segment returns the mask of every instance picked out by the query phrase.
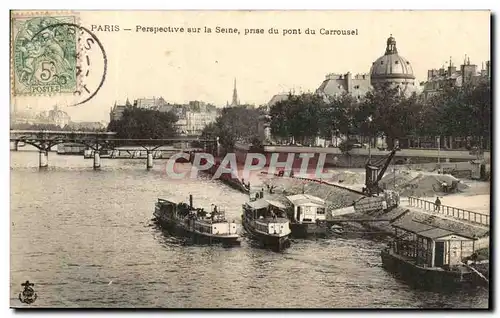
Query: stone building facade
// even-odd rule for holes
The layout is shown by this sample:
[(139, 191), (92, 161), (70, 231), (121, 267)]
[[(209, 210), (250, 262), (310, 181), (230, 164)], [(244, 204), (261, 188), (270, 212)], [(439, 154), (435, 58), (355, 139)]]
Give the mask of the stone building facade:
[(491, 80), (491, 64), (489, 60), (483, 63), (480, 71), (477, 70), (478, 66), (470, 63), (470, 58), (465, 58), (463, 63), (458, 70), (452, 62), (451, 57), (447, 68), (442, 67), (439, 69), (432, 69), (428, 70), (427, 80), (422, 83), (423, 89), (423, 97), (425, 100), (441, 91), (447, 87), (460, 87), (467, 83), (474, 85), (478, 83), (482, 80)]
[(320, 86), (316, 91), (316, 94), (322, 96), (327, 100), (331, 97), (337, 97), (343, 94), (347, 93), (351, 95), (356, 98), (361, 99), (366, 93), (372, 89), (370, 81), (370, 76), (367, 74), (357, 74), (353, 76), (349, 71), (345, 74), (338, 74), (334, 73), (326, 75), (325, 79)]

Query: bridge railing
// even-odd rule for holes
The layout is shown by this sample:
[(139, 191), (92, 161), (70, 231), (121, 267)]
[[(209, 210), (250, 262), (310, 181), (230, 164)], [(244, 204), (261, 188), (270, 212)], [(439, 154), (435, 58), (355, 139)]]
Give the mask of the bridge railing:
[(471, 222), (489, 226), (490, 222), (490, 215), (485, 214), (454, 207), (443, 205), (437, 207), (435, 203), (430, 201), (425, 200), (413, 197), (409, 197), (408, 202), (409, 206), (423, 209), (430, 212), (442, 214), (448, 216), (459, 219), (464, 220)]

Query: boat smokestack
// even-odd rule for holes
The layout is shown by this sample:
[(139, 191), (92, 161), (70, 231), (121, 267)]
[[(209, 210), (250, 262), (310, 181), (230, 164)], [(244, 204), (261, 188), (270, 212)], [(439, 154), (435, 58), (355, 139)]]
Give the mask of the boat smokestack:
[(191, 210), (193, 207), (193, 197), (190, 193), (189, 198), (189, 204)]

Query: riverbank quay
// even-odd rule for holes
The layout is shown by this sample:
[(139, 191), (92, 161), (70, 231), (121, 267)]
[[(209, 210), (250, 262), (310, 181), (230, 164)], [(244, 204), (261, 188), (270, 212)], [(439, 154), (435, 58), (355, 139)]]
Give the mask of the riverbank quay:
[[(382, 159), (387, 155), (388, 151), (382, 150), (375, 148), (370, 149), (364, 148), (355, 148), (343, 153), (339, 148), (331, 147), (313, 147), (297, 146), (275, 145), (264, 145), (260, 153), (265, 156), (266, 162), (270, 162), (273, 155), (278, 157), (278, 162), (286, 162), (289, 155), (310, 154), (314, 155), (308, 160), (313, 164), (319, 161), (322, 156), (324, 156), (324, 167), (353, 168), (363, 168), (369, 158), (375, 161)], [(396, 152), (394, 159), (395, 165), (404, 165), (411, 164), (417, 166), (421, 166), (427, 169), (429, 165), (438, 164), (448, 168), (453, 168), (453, 164), (478, 160), (484, 161), (485, 164), (489, 165), (491, 158), (491, 153), (487, 150), (479, 157), (476, 152), (459, 149), (455, 150), (451, 149), (420, 149), (413, 148), (409, 149), (402, 149)], [(235, 151), (238, 162), (245, 162), (247, 155), (251, 153), (251, 149), (248, 145), (237, 143), (235, 146)]]

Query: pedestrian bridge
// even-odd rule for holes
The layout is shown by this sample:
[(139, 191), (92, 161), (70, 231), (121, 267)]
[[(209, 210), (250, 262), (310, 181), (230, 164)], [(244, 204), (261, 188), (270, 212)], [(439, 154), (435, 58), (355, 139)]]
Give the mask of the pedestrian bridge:
[(93, 140), (97, 139), (101, 140), (132, 141), (152, 141), (150, 140), (158, 141), (191, 141), (214, 142), (216, 139), (203, 139), (198, 136), (178, 136), (165, 139), (116, 139), (117, 132), (106, 132), (84, 131), (62, 131), (40, 130), (10, 130), (10, 141), (49, 140), (58, 140), (62, 139), (81, 140)]
[(199, 142), (210, 147), (212, 151), (217, 151), (218, 139), (203, 139), (199, 136), (178, 136), (161, 139), (130, 139), (116, 138), (117, 132), (74, 131), (29, 130), (10, 130), (10, 141), (14, 145), (13, 150), (18, 150), (18, 143), (31, 145), (39, 149), (40, 156), (39, 163), (40, 168), (48, 166), (48, 153), (51, 148), (56, 145), (66, 143), (74, 143), (83, 145), (92, 150), (94, 155), (94, 168), (100, 168), (100, 152), (104, 149), (111, 150), (119, 147), (128, 146), (138, 146), (144, 149), (147, 153), (148, 162), (147, 167), (152, 168), (153, 152), (162, 146), (171, 145), (174, 143), (182, 143)]

